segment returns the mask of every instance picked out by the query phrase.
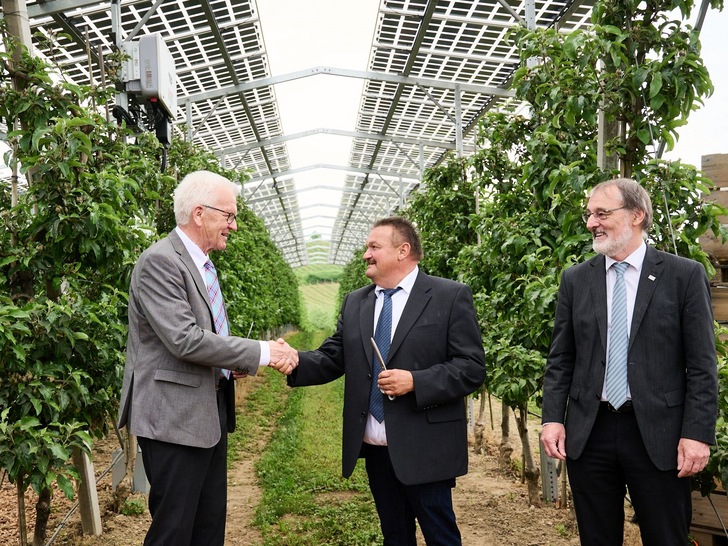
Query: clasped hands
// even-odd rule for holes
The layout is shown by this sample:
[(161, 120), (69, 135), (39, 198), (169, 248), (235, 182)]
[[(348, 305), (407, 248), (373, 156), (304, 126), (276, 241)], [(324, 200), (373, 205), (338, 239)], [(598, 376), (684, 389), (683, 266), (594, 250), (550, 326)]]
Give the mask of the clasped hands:
[(270, 361), (269, 366), (286, 375), (290, 375), (298, 364), (298, 352), (294, 349), (286, 342), (281, 337), (274, 341), (269, 341), (270, 353)]

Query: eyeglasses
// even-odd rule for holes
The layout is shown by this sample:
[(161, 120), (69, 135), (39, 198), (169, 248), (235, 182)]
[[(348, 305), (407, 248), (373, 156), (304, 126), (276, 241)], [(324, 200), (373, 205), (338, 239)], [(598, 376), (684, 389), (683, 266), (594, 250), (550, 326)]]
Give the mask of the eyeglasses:
[(225, 215), (226, 215), (226, 221), (228, 225), (230, 225), (234, 222), (236, 221), (236, 214), (231, 212), (226, 211), (218, 208), (207, 205), (202, 205), (203, 207), (217, 211)]
[(616, 208), (612, 209), (601, 210), (593, 212), (585, 211), (582, 213), (582, 217), (585, 223), (589, 221), (589, 218), (593, 215), (599, 220), (606, 220), (614, 212), (626, 208), (626, 206)]

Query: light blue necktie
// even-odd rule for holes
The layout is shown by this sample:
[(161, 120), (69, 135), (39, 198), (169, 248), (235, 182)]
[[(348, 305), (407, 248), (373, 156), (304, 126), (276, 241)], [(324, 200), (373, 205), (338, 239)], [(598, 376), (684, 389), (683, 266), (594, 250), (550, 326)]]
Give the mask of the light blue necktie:
[[(383, 303), (376, 328), (374, 339), (380, 351), (383, 360), (386, 362), (391, 344), (392, 316), (392, 304), (391, 297), (400, 287), (393, 289), (386, 289), (381, 291), (383, 298)], [(377, 385), (377, 381), (381, 368), (375, 353), (372, 360), (372, 379), (370, 391), (370, 406), (369, 411), (380, 424), (384, 419), (383, 396)]]
[[(212, 262), (208, 260), (204, 265), (207, 291), (210, 299), (216, 333), (221, 336), (229, 336), (229, 327), (224, 304), (223, 298), (219, 284), (217, 273)], [(229, 379), (230, 371), (222, 368), (221, 373)]]
[(627, 362), (629, 341), (627, 319), (626, 292), (624, 274), (628, 266), (627, 262), (618, 262), (613, 265), (616, 271), (617, 277), (612, 296), (612, 305), (607, 369), (607, 385), (606, 392), (608, 401), (616, 410), (627, 401)]

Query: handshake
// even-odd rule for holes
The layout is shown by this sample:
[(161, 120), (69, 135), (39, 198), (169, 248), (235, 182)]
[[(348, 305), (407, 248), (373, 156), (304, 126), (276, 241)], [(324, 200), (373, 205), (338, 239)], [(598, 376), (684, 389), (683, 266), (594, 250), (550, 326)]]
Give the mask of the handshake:
[(286, 375), (290, 375), (298, 364), (298, 352), (294, 349), (286, 342), (281, 337), (274, 341), (269, 341), (270, 353), (270, 361), (269, 366)]

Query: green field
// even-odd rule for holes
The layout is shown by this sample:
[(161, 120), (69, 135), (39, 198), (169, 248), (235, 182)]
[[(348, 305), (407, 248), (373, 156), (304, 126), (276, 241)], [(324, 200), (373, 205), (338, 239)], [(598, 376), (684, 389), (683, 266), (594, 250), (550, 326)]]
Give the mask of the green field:
[(305, 311), (304, 330), (322, 330), (328, 333), (333, 332), (338, 311), (337, 306), (339, 283), (328, 282), (324, 283), (302, 285), (300, 289), (302, 297), (302, 301)]
[(320, 282), (338, 282), (343, 272), (344, 267), (330, 264), (317, 264), (315, 265), (304, 266), (294, 269), (294, 273), (298, 279), (301, 285), (310, 284), (314, 284)]

